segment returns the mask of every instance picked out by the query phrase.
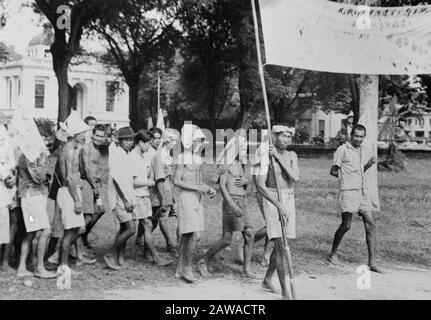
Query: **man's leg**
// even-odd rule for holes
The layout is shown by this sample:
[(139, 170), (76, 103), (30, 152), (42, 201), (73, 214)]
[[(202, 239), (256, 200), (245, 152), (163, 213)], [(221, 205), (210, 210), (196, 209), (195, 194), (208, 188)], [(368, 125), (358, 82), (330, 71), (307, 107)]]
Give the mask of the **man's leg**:
[(281, 289), (282, 299), (285, 300), (291, 300), (291, 298), (288, 289), (287, 291), (286, 276), (286, 271), (285, 264), (286, 256), (282, 238), (276, 238), (274, 242), (275, 242), (276, 258), (276, 267), (279, 279)]
[(120, 223), (120, 228), (115, 237), (112, 249), (111, 248), (111, 253), (107, 253), (104, 257), (104, 260), (108, 267), (114, 270), (121, 270), (121, 266), (118, 263), (118, 257), (119, 251), (118, 253), (120, 235), (121, 236), (125, 229), (124, 223)]
[(89, 248), (91, 248), (92, 247), (90, 243), (88, 241), (88, 236), (91, 231), (93, 228), (105, 213), (106, 212), (95, 212), (95, 213), (91, 215), (89, 213), (89, 220), (86, 219), (86, 230), (83, 236), (84, 244), (85, 245)]
[(60, 249), (59, 264), (68, 266), (68, 259), (71, 246), (78, 228), (70, 228), (72, 229), (64, 230), (64, 234), (61, 242)]
[(4, 244), (3, 249), (3, 254), (1, 266), (2, 271), (6, 272), (10, 272), (13, 270), (9, 265), (9, 261), (11, 250), (15, 240), (15, 236), (18, 230), (18, 226), (19, 220), (18, 215), (19, 213), (16, 207), (13, 209), (9, 210), (10, 226), (10, 241), (8, 244)]
[(219, 240), (212, 245), (210, 247), (203, 257), (199, 259), (198, 263), (198, 267), (201, 274), (205, 277), (210, 277), (211, 275), (208, 270), (208, 266), (207, 265), (208, 261), (212, 258), (219, 252), (229, 246), (232, 242), (232, 232), (224, 232), (222, 239)]
[(371, 213), (367, 212), (361, 212), (360, 216), (362, 216), (365, 228), (366, 234), (366, 240), (368, 251), (369, 262), (368, 264), (370, 268), (370, 270), (379, 273), (385, 273), (381, 269), (376, 266), (375, 258), (376, 248), (376, 244), (375, 225), (373, 217)]
[(268, 268), (264, 279), (262, 283), (262, 287), (266, 290), (268, 290), (276, 294), (280, 294), (281, 293), (272, 283), (272, 278), (276, 269), (277, 262), (276, 259), (276, 250), (275, 246), (274, 246), (272, 251), (270, 257)]
[(41, 231), (38, 241), (37, 250), (37, 265), (36, 269), (35, 274), (36, 277), (45, 278), (55, 278), (57, 273), (49, 272), (45, 269), (44, 262), (44, 257), (45, 255), (47, 242), (50, 234), (51, 233), (49, 229), (46, 229)]
[(189, 283), (196, 282), (193, 274), (192, 261), (195, 249), (200, 239), (198, 232), (192, 232), (194, 233), (182, 234), (181, 240), (182, 246), (183, 244), (182, 251), (182, 267), (180, 271), (180, 275), (183, 280)]
[(250, 227), (246, 227), (243, 233), (244, 239), (244, 273), (247, 277), (254, 278), (255, 278), (255, 276), (251, 271), (251, 261), (253, 249), (254, 240), (254, 236), (253, 229)]
[(83, 237), (85, 233), (85, 227), (80, 227), (82, 228), (77, 228), (77, 231), (72, 242), (74, 243), (76, 252), (76, 257), (77, 259), (76, 264), (78, 265), (89, 264), (93, 264), (97, 262), (97, 260), (95, 259), (89, 259), (84, 256), (84, 242)]
[(351, 225), (352, 217), (352, 213), (351, 213), (346, 212), (342, 213), (342, 221), (340, 225), (335, 234), (332, 247), (331, 252), (328, 258), (328, 261), (332, 264), (337, 265), (341, 265), (340, 261), (338, 259), (337, 255), (337, 251), (342, 239), (346, 232), (350, 229)]
[(173, 242), (169, 231), (168, 217), (165, 217), (159, 220), (160, 229), (165, 239), (167, 247), (167, 249), (174, 257), (178, 257), (178, 252), (176, 248), (174, 247), (176, 247)]
[[(145, 229), (143, 223), (139, 223), (138, 226), (137, 234), (135, 242), (138, 246), (142, 246), (142, 241), (145, 231)], [(147, 218), (150, 220), (151, 224), (151, 233), (153, 229), (153, 225), (152, 222), (150, 218)]]
[(124, 256), (127, 243), (128, 239), (134, 235), (136, 227), (135, 222), (134, 220), (131, 220), (124, 223), (124, 231), (120, 235), (118, 239), (117, 259), (117, 263), (121, 266), (125, 264)]
[(32, 242), (36, 232), (28, 232), (24, 237), (21, 246), (20, 259), (17, 273), (17, 277), (21, 277), (32, 276), (34, 275), (27, 269), (27, 259), (30, 251), (30, 247), (32, 244)]
[[(144, 218), (139, 221), (139, 225), (144, 231), (144, 236), (145, 246), (150, 253), (153, 259), (154, 263), (155, 263), (160, 266), (165, 266), (172, 263), (174, 261), (170, 260), (165, 260), (159, 257), (158, 253), (155, 246), (153, 237), (152, 228), (152, 223), (151, 218)], [(138, 229), (139, 231), (139, 226)]]

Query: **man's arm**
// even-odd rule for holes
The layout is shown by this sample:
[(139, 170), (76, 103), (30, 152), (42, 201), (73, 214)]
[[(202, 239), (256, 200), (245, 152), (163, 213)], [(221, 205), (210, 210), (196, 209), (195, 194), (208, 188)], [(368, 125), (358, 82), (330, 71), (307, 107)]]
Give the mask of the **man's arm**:
[(333, 165), (331, 168), (330, 173), (330, 175), (335, 177), (338, 178), (339, 176), (339, 167), (337, 165)]
[(283, 159), (277, 151), (276, 151), (274, 146), (270, 146), (270, 155), (273, 155), (280, 165), (281, 169), (285, 172), (292, 181), (297, 182), (299, 181), (299, 170), (297, 165), (297, 161), (296, 159), (296, 164), (291, 166)]
[(81, 149), (82, 161), (83, 168), (81, 168), (85, 173), (86, 179), (90, 185), (94, 192), (97, 186), (94, 178), (90, 169), (91, 165), (91, 152), (87, 149), (89, 148), (85, 147)]
[(229, 173), (225, 172), (220, 177), (219, 183), (221, 192), (223, 197), (236, 212), (238, 215), (241, 211), (232, 199), (226, 187), (228, 174)]
[(68, 149), (66, 151), (65, 149), (65, 154), (64, 161), (61, 161), (60, 165), (60, 169), (62, 172), (62, 176), (66, 177), (66, 181), (68, 189), (75, 203), (80, 202), (80, 200), (78, 196), (77, 188), (76, 179), (73, 174), (75, 170), (74, 169), (74, 156), (75, 158), (74, 150)]
[(145, 179), (137, 177), (134, 177), (133, 184), (134, 188), (148, 187), (152, 187), (156, 185), (155, 184), (154, 180), (149, 179)]
[(364, 167), (364, 172), (365, 172), (373, 166), (377, 161), (376, 157), (374, 156), (372, 156), (372, 157), (367, 163)]

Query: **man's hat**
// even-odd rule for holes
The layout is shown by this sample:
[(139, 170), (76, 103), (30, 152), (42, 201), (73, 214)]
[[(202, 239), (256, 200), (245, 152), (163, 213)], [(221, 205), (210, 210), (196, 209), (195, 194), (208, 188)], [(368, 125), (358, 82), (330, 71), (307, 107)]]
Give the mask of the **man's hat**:
[(69, 137), (73, 137), (76, 135), (87, 131), (91, 128), (81, 120), (80, 119), (76, 112), (72, 112), (66, 120), (65, 122), (61, 122), (59, 123), (60, 129), (62, 129)]
[(128, 127), (123, 127), (118, 130), (118, 139), (134, 138), (135, 136), (135, 134), (132, 128)]

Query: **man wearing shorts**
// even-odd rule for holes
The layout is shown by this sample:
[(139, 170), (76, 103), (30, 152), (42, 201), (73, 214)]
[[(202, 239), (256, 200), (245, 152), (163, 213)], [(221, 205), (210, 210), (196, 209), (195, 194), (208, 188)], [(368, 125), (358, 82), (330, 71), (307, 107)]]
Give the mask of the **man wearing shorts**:
[[(223, 238), (210, 247), (207, 252), (198, 262), (198, 266), (201, 274), (205, 277), (210, 277), (207, 264), (209, 259), (222, 250), (232, 244), (232, 236), (234, 232), (242, 232), (244, 239), (244, 258), (243, 271), (245, 276), (255, 278), (251, 271), (251, 259), (254, 239), (252, 227), (249, 218), (247, 206), (247, 199), (246, 188), (249, 180), (244, 176), (243, 164), (239, 161), (239, 155), (220, 176), (219, 182), (223, 199), (222, 212), (223, 216), (222, 220), (223, 224)], [(247, 144), (241, 142), (238, 149), (242, 148), (239, 153), (241, 155), (246, 155), (247, 149)]]
[(101, 154), (99, 148), (105, 137), (105, 127), (97, 123), (93, 128), (93, 133), (91, 139), (91, 141), (85, 144), (80, 151), (79, 158), (79, 166), (82, 186), (83, 206), (84, 216), (86, 225), (85, 232), (82, 236), (82, 240), (87, 248), (92, 248), (91, 244), (88, 241), (88, 235), (94, 226), (99, 220), (105, 212), (100, 196), (101, 194), (101, 183), (100, 164)]
[[(163, 133), (161, 129), (156, 127), (154, 127), (147, 131), (151, 136), (151, 141), (149, 150), (143, 154), (144, 159), (147, 167), (147, 172), (150, 173), (151, 164), (154, 157), (160, 149), (162, 141), (162, 135)], [(142, 240), (144, 233), (144, 229), (142, 224), (139, 224), (135, 243), (138, 245), (142, 245)], [(149, 189), (150, 197), (152, 200), (155, 196), (155, 186), (147, 188)], [(146, 259), (150, 260), (151, 256), (145, 248), (144, 252)], [(158, 209), (156, 207), (155, 211)]]
[(204, 229), (203, 195), (208, 193), (211, 197), (215, 196), (216, 192), (213, 188), (203, 183), (202, 174), (202, 167), (203, 161), (199, 153), (201, 147), (205, 136), (198, 127), (193, 126), (190, 136), (184, 133), (184, 128), (182, 136), (184, 148), (184, 152), (180, 154), (176, 164), (173, 180), (175, 186), (179, 189), (178, 200), (178, 208), (179, 230), (181, 237), (179, 247), (179, 259), (175, 277), (183, 280), (188, 283), (192, 283), (196, 281), (193, 272), (192, 261), (196, 247), (200, 239), (200, 234)]
[(133, 169), (133, 183), (136, 199), (136, 206), (134, 210), (136, 220), (138, 220), (139, 225), (141, 225), (144, 231), (144, 238), (145, 246), (151, 256), (153, 262), (160, 266), (164, 266), (172, 263), (172, 260), (166, 260), (166, 261), (159, 257), (155, 246), (153, 237), (152, 212), (149, 189), (149, 187), (154, 186), (154, 181), (148, 178), (148, 171), (147, 164), (145, 160), (145, 155), (151, 148), (150, 144), (151, 138), (149, 134), (145, 130), (140, 130), (135, 137), (135, 147), (129, 154), (130, 160), (130, 164)]
[(116, 156), (115, 161), (111, 163), (110, 172), (116, 193), (116, 200), (115, 207), (113, 211), (114, 215), (120, 224), (120, 229), (117, 234), (112, 248), (111, 253), (106, 254), (104, 258), (106, 265), (113, 270), (121, 270), (125, 262), (124, 258), (124, 254), (128, 239), (134, 235), (136, 229), (134, 208), (136, 203), (135, 195), (135, 191), (133, 187), (133, 179), (134, 169), (131, 164), (129, 154), (133, 146), (135, 134), (130, 127), (124, 127), (119, 129), (119, 136), (118, 134), (119, 145), (116, 150)]
[(366, 240), (368, 251), (368, 264), (371, 271), (382, 273), (384, 272), (376, 266), (375, 257), (376, 246), (375, 225), (372, 213), (373, 209), (369, 191), (365, 183), (364, 173), (376, 163), (376, 158), (373, 154), (373, 150), (369, 150), (362, 145), (364, 139), (366, 135), (366, 128), (361, 125), (356, 125), (352, 128), (350, 140), (338, 148), (334, 155), (334, 159), (330, 174), (339, 179), (340, 187), (340, 194), (339, 199), (342, 222), (335, 234), (332, 249), (328, 259), (329, 262), (334, 265), (342, 266), (337, 256), (337, 251), (343, 237), (350, 228), (353, 214), (357, 213), (362, 217), (366, 233)]
[(56, 277), (56, 273), (48, 272), (44, 266), (44, 257), (47, 243), (50, 233), (50, 225), (47, 210), (47, 199), (49, 179), (47, 155), (43, 154), (34, 162), (30, 162), (23, 153), (21, 154), (18, 163), (18, 194), (21, 204), (21, 208), (25, 225), (26, 232), (21, 245), (20, 259), (17, 273), (17, 277), (33, 276), (33, 273), (28, 270), (26, 265), (28, 256), (34, 237), (37, 236), (37, 264), (34, 276), (47, 279)]
[[(275, 271), (277, 271), (281, 289), (282, 299), (290, 299), (286, 284), (285, 265), (286, 254), (283, 243), (283, 232), (288, 239), (296, 239), (294, 188), (294, 183), (299, 182), (299, 173), (297, 156), (295, 152), (287, 151), (287, 147), (291, 144), (295, 129), (284, 125), (274, 125), (272, 131), (272, 138), (273, 145), (269, 145), (269, 154), (264, 155), (260, 161), (257, 187), (262, 196), (266, 227), (268, 238), (273, 241), (275, 245), (270, 258), (270, 262), (264, 279), (262, 285), (264, 289), (277, 293), (279, 291), (272, 285), (272, 278)], [(281, 190), (282, 199), (278, 199), (276, 178), (278, 181), (278, 186)], [(274, 159), (274, 165), (269, 161), (272, 156)], [(281, 230), (284, 223), (285, 229)], [(280, 219), (284, 219), (283, 224)]]
[(178, 251), (170, 234), (168, 221), (169, 219), (170, 213), (175, 207), (172, 179), (173, 164), (173, 160), (170, 154), (176, 142), (178, 135), (173, 130), (169, 128), (165, 130), (163, 144), (161, 150), (153, 157), (150, 170), (150, 179), (155, 181), (154, 193), (150, 193), (152, 209), (153, 211), (153, 230), (159, 225), (166, 242), (168, 253), (169, 251), (173, 257), (178, 257)]
[(58, 179), (59, 188), (57, 194), (56, 200), (64, 230), (63, 238), (61, 242), (59, 260), (59, 268), (63, 269), (64, 267), (69, 265), (68, 258), (71, 246), (79, 236), (85, 226), (85, 222), (83, 214), (81, 189), (79, 175), (79, 153), (78, 148), (82, 147), (85, 143), (86, 135), (89, 128), (85, 123), (77, 119), (69, 118), (65, 129), (68, 135), (67, 142), (60, 148), (57, 162), (58, 170), (56, 170), (55, 179)]

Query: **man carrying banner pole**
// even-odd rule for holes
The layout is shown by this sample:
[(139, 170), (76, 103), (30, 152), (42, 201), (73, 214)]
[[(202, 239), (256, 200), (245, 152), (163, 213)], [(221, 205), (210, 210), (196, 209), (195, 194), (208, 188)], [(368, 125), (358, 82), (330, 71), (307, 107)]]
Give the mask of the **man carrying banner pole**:
[[(263, 68), (260, 47), (258, 23), (256, 9), (255, 0), (251, 0), (253, 15), (254, 26), (256, 42), (256, 46), (258, 61), (259, 71), (263, 93), (264, 102), (268, 128), (269, 132), (269, 144), (271, 145), (270, 149), (276, 149), (272, 146), (271, 129), (271, 123), (264, 76), (264, 70)], [(287, 223), (288, 218), (286, 213), (280, 205), (277, 209), (281, 225), (282, 242), (287, 260), (290, 282), (291, 294), (293, 299), (296, 300), (296, 294), (293, 271), (292, 260), (287, 238)], [(281, 203), (283, 199), (282, 192), (280, 186), (279, 175), (274, 174), (274, 180), (277, 193), (277, 203)], [(285, 279), (281, 279), (279, 275), (284, 275), (284, 272), (279, 272), (282, 270), (278, 270), (280, 283), (282, 287), (282, 294), (284, 300), (288, 298), (287, 292), (283, 292), (285, 288), (284, 289)], [(270, 156), (272, 167), (274, 167), (275, 163), (274, 155), (277, 153), (271, 151)], [(269, 264), (267, 276), (275, 267), (273, 264), (274, 259), (270, 259), (273, 261)], [(275, 256), (274, 253), (279, 250), (278, 242), (276, 242), (276, 247), (275, 247), (272, 255)], [(281, 267), (277, 262), (277, 268)], [(259, 183), (259, 190), (260, 188), (261, 183)]]

